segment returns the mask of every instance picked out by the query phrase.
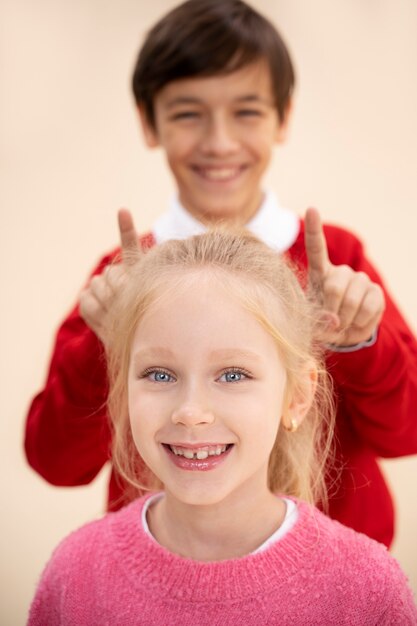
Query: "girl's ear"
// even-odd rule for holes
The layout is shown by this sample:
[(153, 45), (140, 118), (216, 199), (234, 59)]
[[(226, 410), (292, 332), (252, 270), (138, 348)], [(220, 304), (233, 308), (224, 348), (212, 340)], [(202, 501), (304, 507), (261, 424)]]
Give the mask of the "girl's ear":
[(279, 120), (279, 123), (276, 134), (276, 143), (284, 143), (288, 136), (290, 122), (292, 118), (293, 105), (293, 101), (291, 98), (288, 103), (284, 112), (283, 118)]
[(146, 144), (149, 148), (153, 148), (159, 146), (159, 139), (156, 130), (149, 120), (144, 108), (142, 105), (138, 105), (137, 108), (139, 119), (143, 134)]
[(314, 363), (309, 363), (306, 367), (303, 384), (297, 389), (289, 399), (289, 402), (283, 416), (283, 427), (290, 432), (295, 432), (306, 416), (312, 404), (316, 392), (318, 376), (317, 368)]

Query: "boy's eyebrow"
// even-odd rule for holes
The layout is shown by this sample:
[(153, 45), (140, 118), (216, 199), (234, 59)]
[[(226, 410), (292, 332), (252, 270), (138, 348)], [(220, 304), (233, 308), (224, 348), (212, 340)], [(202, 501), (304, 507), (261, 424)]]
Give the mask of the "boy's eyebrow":
[(256, 94), (249, 94), (241, 96), (240, 96), (234, 100), (237, 102), (259, 102), (265, 104), (271, 104), (272, 100), (266, 99), (268, 98), (264, 98), (258, 94), (254, 93)]
[(190, 96), (179, 96), (169, 100), (166, 105), (168, 109), (179, 105), (186, 104), (201, 104), (202, 102), (199, 98)]
[[(179, 96), (174, 98), (173, 98), (166, 103), (166, 107), (169, 109), (175, 107), (175, 106), (191, 104), (195, 105), (198, 104), (204, 104), (204, 100), (194, 96)], [(255, 102), (268, 105), (272, 105), (272, 100), (263, 97), (258, 94), (254, 93), (255, 94), (247, 94), (240, 96), (236, 97), (232, 102), (242, 103), (246, 103)]]

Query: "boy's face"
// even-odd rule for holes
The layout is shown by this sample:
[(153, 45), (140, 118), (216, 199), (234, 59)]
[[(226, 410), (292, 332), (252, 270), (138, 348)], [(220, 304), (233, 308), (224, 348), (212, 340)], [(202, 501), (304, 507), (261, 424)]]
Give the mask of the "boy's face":
[(265, 61), (260, 60), (228, 75), (186, 78), (169, 82), (157, 95), (154, 102), (155, 116), (155, 130), (141, 113), (141, 118), (147, 143), (151, 147), (159, 145), (165, 150), (168, 162), (178, 187), (180, 201), (191, 214), (204, 223), (211, 223), (224, 219), (244, 224), (255, 214), (262, 201), (261, 179), (270, 161), (273, 145), (284, 140), (288, 117), (281, 123), (274, 103), (269, 69)]

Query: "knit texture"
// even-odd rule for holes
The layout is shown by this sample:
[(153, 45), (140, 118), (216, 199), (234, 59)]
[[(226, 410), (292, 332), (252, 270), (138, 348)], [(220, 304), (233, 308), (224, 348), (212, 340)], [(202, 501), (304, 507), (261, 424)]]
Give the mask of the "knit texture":
[(417, 610), (405, 576), (394, 559), (382, 545), (326, 517), (316, 509), (298, 500), (299, 515), (295, 526), (280, 540), (263, 552), (237, 559), (206, 563), (184, 558), (168, 552), (144, 532), (141, 523), (142, 498), (119, 511), (87, 525), (66, 538), (55, 551), (42, 576), (30, 612), (28, 626), (125, 626), (138, 625), (191, 626), (288, 624), (304, 626), (354, 626), (381, 625), (416, 626)]

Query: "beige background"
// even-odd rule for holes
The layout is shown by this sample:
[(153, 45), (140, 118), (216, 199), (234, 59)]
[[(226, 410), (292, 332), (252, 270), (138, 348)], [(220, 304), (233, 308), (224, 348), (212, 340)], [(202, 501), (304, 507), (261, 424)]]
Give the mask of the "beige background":
[[(0, 624), (7, 626), (23, 625), (40, 571), (60, 537), (103, 511), (107, 473), (86, 488), (68, 489), (50, 487), (29, 469), (22, 452), (23, 424), (29, 400), (43, 382), (54, 329), (75, 298), (90, 269), (101, 254), (116, 244), (115, 213), (120, 205), (133, 209), (139, 229), (148, 229), (156, 215), (165, 207), (174, 187), (159, 152), (148, 153), (141, 141), (129, 89), (130, 72), (142, 35), (154, 20), (176, 3), (170, 0), (72, 0), (1, 0), (0, 5), (1, 74), (1, 270), (2, 274), (1, 377), (1, 530)], [(411, 324), (416, 328), (417, 133), (417, 5), (415, 0), (269, 0), (254, 0), (254, 4), (279, 24), (295, 57), (299, 80), (295, 114), (289, 144), (278, 151), (266, 182), (280, 193), (281, 201), (301, 212), (311, 203), (320, 208), (326, 220), (341, 223), (360, 233)], [(417, 591), (417, 458), (384, 462), (389, 482), (395, 494), (398, 512), (398, 530), (394, 551)]]

